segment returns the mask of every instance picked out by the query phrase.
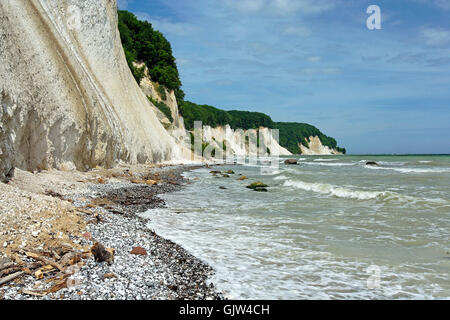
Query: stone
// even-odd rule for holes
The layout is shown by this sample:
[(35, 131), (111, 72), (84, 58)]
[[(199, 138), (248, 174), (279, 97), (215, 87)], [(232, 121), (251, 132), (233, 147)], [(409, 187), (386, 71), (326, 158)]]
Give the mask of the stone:
[(147, 255), (147, 251), (144, 248), (140, 247), (135, 247), (131, 250), (130, 254), (138, 255), (142, 255), (143, 256)]
[(256, 189), (261, 189), (266, 188), (269, 186), (267, 185), (262, 182), (258, 181), (259, 182), (255, 182), (247, 186), (246, 188), (251, 189), (256, 191)]
[(283, 162), (287, 165), (294, 165), (298, 164), (298, 161), (295, 159), (288, 159)]
[(100, 262), (107, 262), (108, 264), (112, 264), (114, 260), (114, 249), (109, 248), (107, 249), (101, 244), (97, 242), (92, 246), (91, 250), (91, 254), (92, 253), (95, 259), (95, 261)]
[(148, 185), (156, 185), (158, 182), (156, 180), (152, 180), (151, 179), (147, 180), (144, 182)]

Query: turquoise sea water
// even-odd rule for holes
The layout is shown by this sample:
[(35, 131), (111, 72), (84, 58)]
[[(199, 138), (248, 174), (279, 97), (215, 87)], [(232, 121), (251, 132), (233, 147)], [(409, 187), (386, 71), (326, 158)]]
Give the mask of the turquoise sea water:
[[(215, 177), (205, 168), (185, 173), (191, 183), (181, 191), (163, 196), (169, 208), (152, 210), (143, 215), (149, 219), (149, 226), (159, 234), (178, 243), (216, 269), (216, 274), (212, 280), (230, 298), (247, 299), (450, 299), (450, 156), (299, 156), (299, 166), (286, 166), (280, 158), (280, 167), (273, 175), (261, 175), (260, 165), (215, 166), (213, 170), (234, 170), (236, 174), (229, 178)], [(270, 186), (268, 193), (254, 192), (244, 187), (254, 181), (262, 181)], [(368, 160), (377, 162), (380, 166), (366, 166)], [(238, 182), (239, 174), (247, 176), (248, 180)]]

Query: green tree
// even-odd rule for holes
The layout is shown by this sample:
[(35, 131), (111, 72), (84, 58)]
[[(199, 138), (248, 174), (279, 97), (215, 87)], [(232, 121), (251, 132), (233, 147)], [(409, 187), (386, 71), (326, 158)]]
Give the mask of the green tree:
[(184, 93), (181, 88), (182, 85), (176, 63), (176, 59), (173, 56), (172, 49), (170, 44), (161, 32), (154, 30), (151, 24), (147, 21), (141, 21), (137, 19), (135, 15), (128, 11), (118, 10), (118, 26), (126, 58), (131, 71), (138, 82), (139, 83), (143, 76), (143, 70), (133, 67), (133, 62), (138, 61), (143, 61), (149, 69), (149, 73), (153, 81), (157, 82), (170, 90), (174, 90), (178, 102), (181, 103), (184, 98)]

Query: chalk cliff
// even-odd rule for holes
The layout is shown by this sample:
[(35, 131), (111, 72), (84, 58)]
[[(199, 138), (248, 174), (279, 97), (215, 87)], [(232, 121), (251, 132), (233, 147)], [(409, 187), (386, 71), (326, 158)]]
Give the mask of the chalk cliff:
[(14, 166), (31, 171), (52, 167), (84, 170), (97, 166), (109, 167), (120, 161), (135, 163), (153, 162), (173, 159), (178, 152), (178, 147), (159, 122), (151, 105), (133, 78), (124, 55), (117, 26), (117, 5), (115, 0), (1, 0), (0, 8), (0, 179), (4, 180)]
[(303, 155), (342, 155), (342, 153), (338, 151), (327, 146), (324, 146), (318, 136), (311, 136), (308, 141), (309, 147), (305, 147), (303, 144), (299, 143), (299, 146)]

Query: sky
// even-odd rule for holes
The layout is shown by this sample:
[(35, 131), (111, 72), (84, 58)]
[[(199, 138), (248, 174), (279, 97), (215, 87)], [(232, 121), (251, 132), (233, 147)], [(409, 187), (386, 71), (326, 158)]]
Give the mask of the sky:
[[(352, 154), (387, 154), (450, 153), (450, 0), (214, 0), (118, 0), (119, 8), (131, 11), (141, 20), (147, 20), (170, 41), (176, 59), (187, 100), (201, 104), (208, 104), (227, 110), (244, 110), (265, 112), (275, 121), (304, 122), (318, 127), (324, 133), (333, 137)], [(366, 23), (368, 5), (377, 5), (381, 11), (381, 29), (368, 30)]]

